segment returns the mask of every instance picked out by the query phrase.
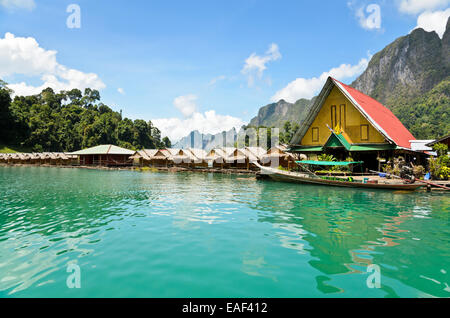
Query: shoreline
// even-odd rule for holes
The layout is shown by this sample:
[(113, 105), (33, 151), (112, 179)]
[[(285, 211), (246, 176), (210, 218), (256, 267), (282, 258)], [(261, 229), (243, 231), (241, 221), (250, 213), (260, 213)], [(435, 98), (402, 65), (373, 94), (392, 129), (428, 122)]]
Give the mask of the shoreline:
[(93, 166), (77, 165), (61, 165), (39, 164), (41, 165), (33, 164), (10, 164), (0, 163), (0, 167), (48, 167), (73, 169), (77, 168), (81, 169), (100, 170), (116, 170), (144, 172), (151, 172), (155, 170), (158, 172), (185, 172), (208, 173), (230, 174), (243, 175), (252, 175), (256, 176), (259, 171), (254, 170), (232, 169), (206, 168), (197, 168), (175, 167), (160, 167), (150, 166), (140, 167), (136, 166), (118, 167)]

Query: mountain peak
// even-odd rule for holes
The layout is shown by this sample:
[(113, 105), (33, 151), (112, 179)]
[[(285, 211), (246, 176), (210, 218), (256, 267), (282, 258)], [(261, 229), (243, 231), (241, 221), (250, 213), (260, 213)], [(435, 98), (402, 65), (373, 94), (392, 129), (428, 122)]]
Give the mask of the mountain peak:
[(364, 93), (376, 99), (385, 105), (390, 106), (392, 100), (397, 99), (398, 95), (406, 97), (413, 97), (418, 96), (428, 91), (448, 75), (449, 71), (448, 56), (444, 53), (446, 45), (445, 41), (449, 42), (448, 30), (442, 42), (436, 32), (428, 32), (420, 28), (414, 30), (408, 35), (400, 37), (373, 56), (367, 68), (352, 84), (352, 86)]

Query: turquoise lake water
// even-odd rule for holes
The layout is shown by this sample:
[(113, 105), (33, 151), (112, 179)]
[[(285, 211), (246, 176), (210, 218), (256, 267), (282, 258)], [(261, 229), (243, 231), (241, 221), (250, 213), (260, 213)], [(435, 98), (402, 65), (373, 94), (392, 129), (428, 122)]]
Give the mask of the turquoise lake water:
[[(0, 167), (0, 297), (415, 297), (450, 297), (450, 196), (436, 193), (409, 193), (302, 185), (257, 180), (247, 177), (193, 173), (161, 173), (30, 167)], [(80, 267), (81, 288), (67, 288), (68, 264), (74, 264)], [(381, 288), (368, 288), (366, 281), (370, 274), (366, 270), (371, 263), (380, 267)]]

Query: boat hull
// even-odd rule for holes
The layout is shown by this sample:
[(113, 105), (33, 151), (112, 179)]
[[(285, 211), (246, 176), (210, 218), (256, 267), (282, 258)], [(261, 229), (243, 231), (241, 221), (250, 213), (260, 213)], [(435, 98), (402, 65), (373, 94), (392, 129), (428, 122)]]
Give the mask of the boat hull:
[(418, 184), (405, 184), (393, 183), (389, 184), (375, 183), (363, 183), (346, 181), (330, 180), (318, 178), (312, 178), (305, 174), (281, 171), (277, 169), (261, 167), (261, 172), (271, 179), (278, 181), (309, 184), (323, 185), (343, 187), (360, 188), (380, 189), (413, 191), (423, 186), (424, 185)]

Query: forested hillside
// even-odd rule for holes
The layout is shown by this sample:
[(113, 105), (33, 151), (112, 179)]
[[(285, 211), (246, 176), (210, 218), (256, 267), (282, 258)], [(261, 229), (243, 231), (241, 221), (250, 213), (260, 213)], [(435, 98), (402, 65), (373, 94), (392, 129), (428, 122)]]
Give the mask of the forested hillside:
[(422, 96), (415, 98), (411, 100), (398, 98), (394, 112), (397, 116), (416, 138), (423, 139), (434, 139), (445, 135), (450, 132), (450, 76), (442, 81), (431, 90)]
[(50, 88), (43, 90), (40, 94), (31, 96), (17, 96), (12, 100), (10, 91), (4, 82), (0, 82), (0, 145), (12, 145), (36, 151), (72, 151), (101, 144), (113, 144), (131, 149), (152, 148), (164, 147), (170, 143), (167, 137), (162, 140), (159, 129), (153, 126), (150, 121), (138, 120), (133, 121), (127, 118), (122, 118), (121, 113), (114, 111), (106, 105), (100, 102), (100, 93), (96, 90), (86, 89), (83, 93), (77, 89), (56, 93)]

